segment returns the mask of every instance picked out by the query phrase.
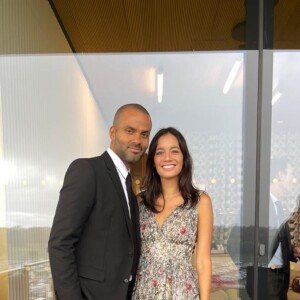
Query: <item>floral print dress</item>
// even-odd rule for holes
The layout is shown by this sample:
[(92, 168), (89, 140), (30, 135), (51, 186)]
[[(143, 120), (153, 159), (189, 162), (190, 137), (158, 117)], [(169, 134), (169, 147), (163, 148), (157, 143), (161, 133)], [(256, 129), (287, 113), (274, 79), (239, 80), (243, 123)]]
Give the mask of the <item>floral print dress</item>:
[(154, 213), (147, 209), (144, 204), (140, 204), (140, 220), (142, 244), (142, 249), (136, 281), (132, 298), (134, 300), (184, 300), (199, 299), (199, 293), (197, 275), (192, 265), (191, 260), (195, 245), (197, 230), (197, 221), (198, 217), (197, 210), (197, 206), (191, 208), (187, 207), (177, 207), (161, 226), (155, 219)]

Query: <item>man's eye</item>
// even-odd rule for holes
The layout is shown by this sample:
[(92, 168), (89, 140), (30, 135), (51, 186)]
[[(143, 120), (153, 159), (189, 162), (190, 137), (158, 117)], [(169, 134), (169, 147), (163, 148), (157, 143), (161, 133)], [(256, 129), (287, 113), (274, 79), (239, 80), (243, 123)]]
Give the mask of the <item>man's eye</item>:
[(126, 131), (128, 134), (132, 134), (133, 132), (133, 130), (131, 129), (126, 129)]
[(149, 134), (147, 133), (143, 133), (140, 135), (144, 138), (148, 138), (149, 136)]

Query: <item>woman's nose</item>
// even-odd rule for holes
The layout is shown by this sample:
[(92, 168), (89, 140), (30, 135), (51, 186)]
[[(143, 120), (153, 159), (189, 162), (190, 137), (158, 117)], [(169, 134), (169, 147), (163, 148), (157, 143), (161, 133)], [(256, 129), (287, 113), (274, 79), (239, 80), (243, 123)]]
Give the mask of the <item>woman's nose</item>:
[(169, 152), (166, 152), (165, 155), (164, 159), (166, 160), (164, 161), (168, 161), (171, 160), (171, 157)]

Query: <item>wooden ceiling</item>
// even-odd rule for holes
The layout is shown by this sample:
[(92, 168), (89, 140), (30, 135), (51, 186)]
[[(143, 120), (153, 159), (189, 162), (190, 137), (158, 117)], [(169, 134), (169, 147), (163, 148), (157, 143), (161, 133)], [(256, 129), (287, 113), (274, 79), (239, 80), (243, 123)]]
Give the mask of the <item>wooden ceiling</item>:
[[(245, 20), (246, 10), (244, 0), (203, 0), (199, 1), (193, 0), (178, 1), (172, 0), (153, 0), (149, 1), (141, 0), (74, 0), (70, 1), (48, 0), (52, 7), (75, 53), (127, 52), (188, 51), (213, 50), (232, 50), (244, 48), (244, 41), (239, 41), (233, 38), (232, 31), (235, 26)], [(277, 1), (275, 8), (274, 35), (274, 48), (300, 49), (300, 0), (289, 0), (288, 4), (282, 0)]]

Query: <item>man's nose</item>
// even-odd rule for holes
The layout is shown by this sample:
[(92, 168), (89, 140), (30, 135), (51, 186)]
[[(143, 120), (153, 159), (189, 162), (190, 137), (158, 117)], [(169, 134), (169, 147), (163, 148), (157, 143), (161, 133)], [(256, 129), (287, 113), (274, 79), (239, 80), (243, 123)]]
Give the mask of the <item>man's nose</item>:
[(134, 136), (134, 142), (137, 144), (141, 144), (141, 137), (139, 133), (135, 133)]

